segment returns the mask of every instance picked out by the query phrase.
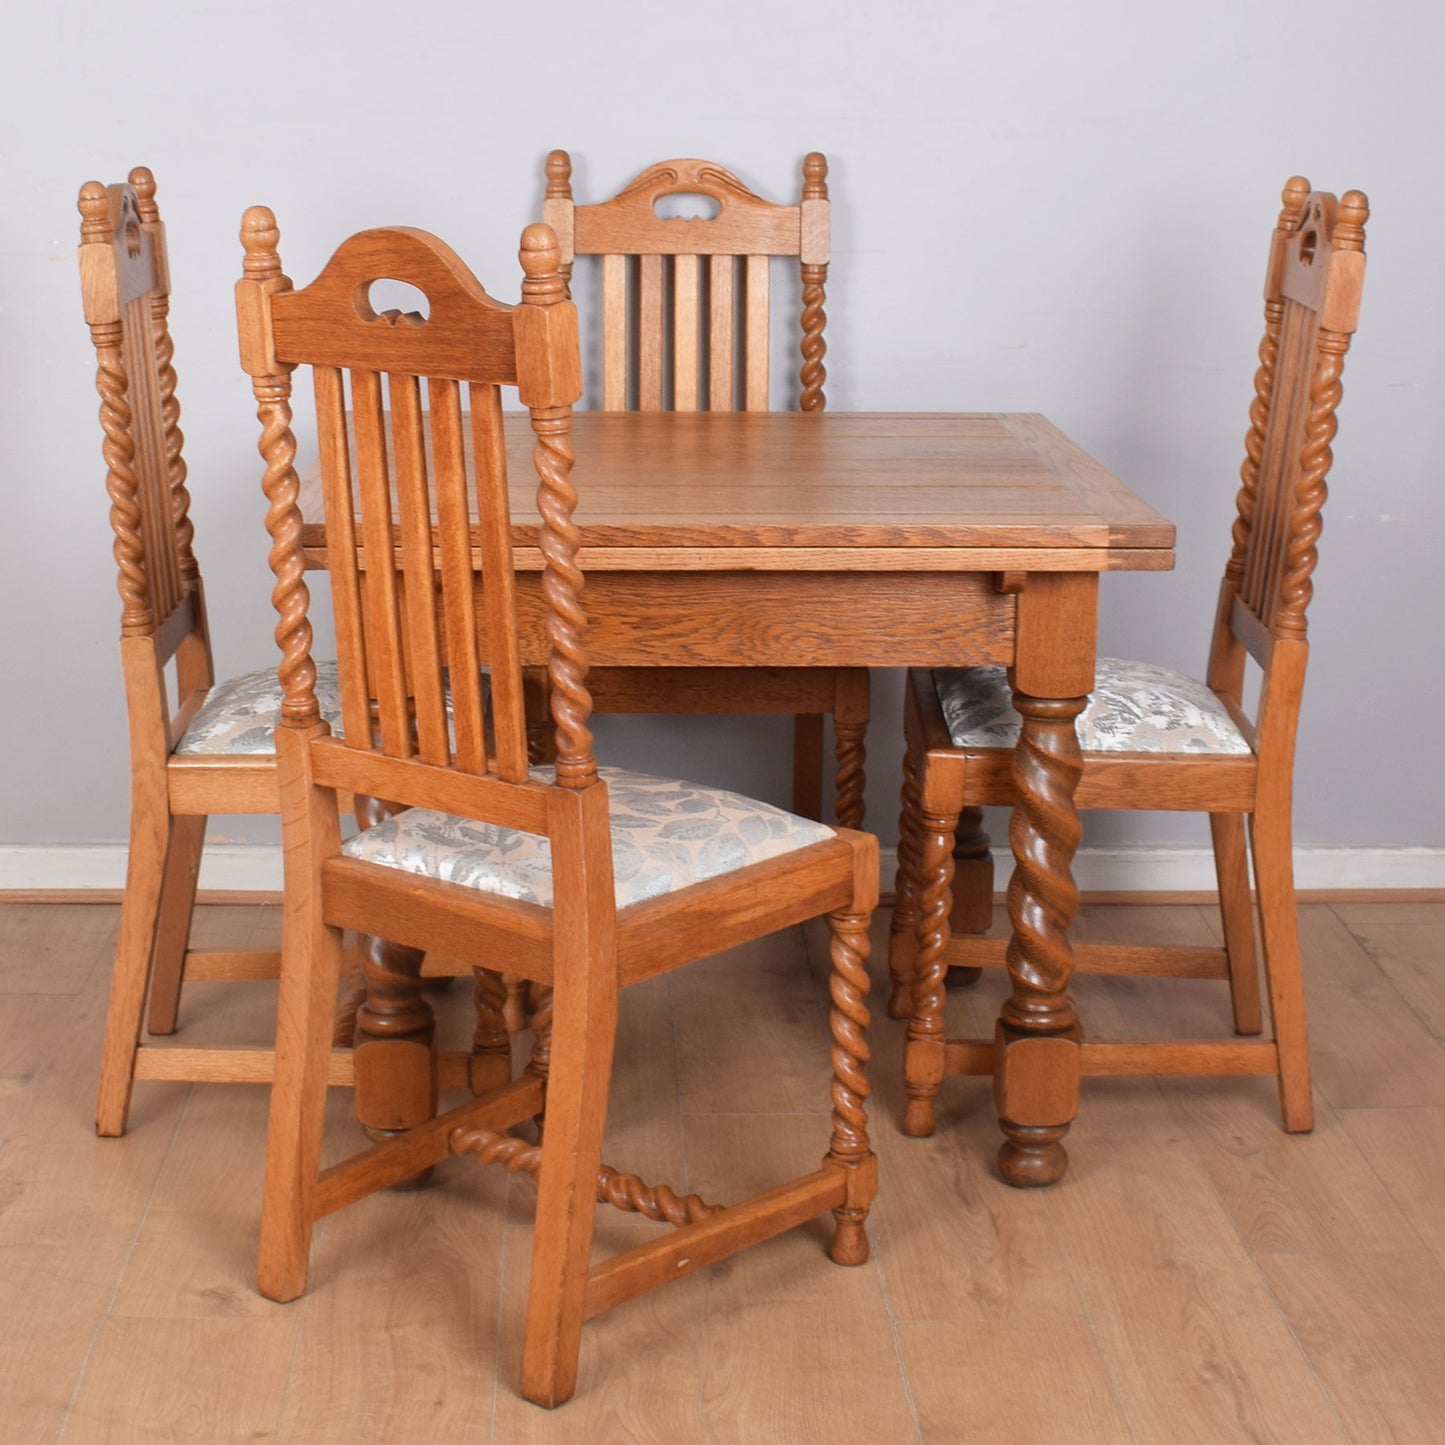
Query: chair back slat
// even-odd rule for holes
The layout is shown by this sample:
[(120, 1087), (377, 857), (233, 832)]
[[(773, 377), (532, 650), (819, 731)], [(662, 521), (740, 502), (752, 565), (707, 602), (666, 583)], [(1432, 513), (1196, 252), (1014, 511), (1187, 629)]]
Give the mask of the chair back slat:
[[(520, 781), (528, 777), (528, 743), (519, 640), (516, 625), (515, 579), (510, 531), (505, 528), (485, 528), (480, 539), (482, 573), (490, 579), (486, 594), (487, 628), (491, 645), (492, 713), (496, 773), (507, 781)], [(471, 410), (479, 515), (509, 516), (508, 482), (500, 390), (496, 388), (472, 387)], [(457, 597), (458, 609), (468, 603), (466, 595)]]
[[(553, 151), (548, 159), (544, 220), (555, 228), (562, 246), (564, 274), (570, 277), (575, 256), (602, 257), (602, 405), (605, 410), (699, 410), (768, 409), (769, 402), (770, 257), (798, 257), (803, 290), (802, 409), (824, 408), (823, 328), (829, 221), (825, 159), (815, 152), (805, 160), (802, 199), (784, 206), (762, 200), (722, 167), (691, 158), (652, 165), (608, 202), (577, 206), (570, 191), (571, 161), (565, 152)], [(677, 196), (703, 196), (717, 209), (714, 215), (685, 217), (660, 215), (659, 204)], [(736, 307), (739, 267), (743, 305)]]
[(427, 459), (427, 420), (423, 407), (420, 381), (415, 377), (392, 375), (388, 385), (393, 443), (396, 510), (401, 536), (400, 553), (404, 570), (401, 600), (404, 614), (403, 653), (415, 720), (417, 754), (428, 763), (447, 765), (451, 756), (446, 704), (446, 674), (438, 625), (436, 573), (433, 555), (433, 499)]
[(152, 616), (158, 625), (169, 616), (175, 599), (171, 583), (173, 547), (166, 545), (166, 533), (171, 525), (169, 488), (162, 474), (155, 411), (156, 397), (151, 364), (146, 364), (150, 351), (150, 309), (143, 295), (128, 301), (121, 314), (121, 351), (127, 379), (127, 402), (130, 408), (130, 434), (135, 448), (130, 461), (140, 514), (140, 536), (146, 562), (146, 595)]
[(607, 255), (602, 258), (603, 324), (602, 355), (603, 387), (603, 409), (609, 411), (625, 411), (628, 405), (627, 348), (628, 326), (627, 301), (627, 280), (628, 258), (621, 255)]
[[(441, 621), (445, 637), (445, 659), (452, 701), (452, 744), (457, 767), (472, 773), (486, 772), (485, 706), (480, 672), (475, 663), (479, 653), (474, 601), (475, 571), (472, 558), (465, 428), (460, 384), (433, 378), (428, 385), (436, 505), (437, 551), (440, 571)], [(479, 406), (478, 388), (473, 390), (472, 407)]]
[(732, 410), (734, 405), (735, 348), (734, 343), (734, 292), (735, 258), (728, 256), (709, 257), (709, 325), (708, 348), (709, 404), (711, 410)]
[[(370, 370), (351, 370), (350, 377), (355, 434), (356, 498), (359, 511), (361, 555), (339, 559), (338, 564), (359, 569), (366, 646), (364, 657), (338, 657), (342, 671), (364, 669), (369, 694), (374, 705), (382, 749), (391, 757), (411, 756), (411, 724), (400, 617), (398, 613), (398, 579), (393, 560), (393, 494), (388, 457), (385, 390), (380, 375)], [(371, 738), (347, 736), (350, 745), (370, 748)], [(402, 553), (404, 560), (406, 535), (403, 526)]]
[(665, 276), (664, 257), (660, 255), (642, 255), (637, 258), (637, 332), (636, 361), (637, 409), (646, 412), (664, 410), (664, 376), (666, 364), (667, 339), (664, 330), (664, 302)]
[(1238, 495), (1233, 547), (1224, 578), (1224, 601), (1211, 655), (1210, 680), (1237, 704), (1242, 665), (1232, 660), (1243, 649), (1268, 671), (1276, 645), (1284, 640), (1304, 641), (1334, 434), (1343, 360), (1357, 323), (1364, 264), (1364, 227), (1369, 207), (1361, 192), (1349, 191), (1341, 198), (1311, 191), (1306, 181), (1294, 177), (1285, 187), (1281, 214), (1273, 237), (1265, 293), (1266, 321)]
[(679, 411), (692, 412), (699, 410), (699, 371), (701, 327), (700, 304), (700, 277), (704, 257), (677, 256), (672, 259), (673, 273), (673, 409)]
[[(163, 228), (155, 202), (155, 181), (148, 170), (138, 166), (125, 184), (107, 187), (92, 181), (82, 188), (78, 205), (82, 216), (80, 262), (85, 313), (97, 354), (101, 417), (122, 612), (122, 635), (167, 636), (179, 643), (188, 630), (166, 628), (167, 621), (190, 596), (200, 577), (191, 542), (193, 537), (168, 322), (169, 284)], [(198, 607), (196, 627), (205, 629)]]
[(1301, 422), (1301, 399), (1308, 382), (1309, 349), (1312, 338), (1311, 317), (1296, 307), (1285, 305), (1276, 352), (1274, 390), (1256, 485), (1254, 532), (1246, 556), (1240, 596), (1267, 628), (1288, 532), (1290, 508), (1285, 478), (1295, 441), (1290, 432)]
[(171, 497), (159, 407), (158, 384), (149, 296), (140, 294), (125, 305), (122, 315), (122, 353), (129, 382), (129, 399), (135, 448), (133, 460), (146, 564), (146, 577), (151, 611), (159, 626), (180, 600), (179, 557), (171, 510)]
[(340, 673), (343, 735), (361, 746), (373, 736), (359, 572), (347, 561), (356, 551), (355, 517), (357, 513), (344, 376), (340, 368), (319, 365), (313, 369), (323, 502), (327, 522), (329, 570), (334, 624), (339, 653), (355, 661)]
[[(414, 775), (419, 795), (436, 798), (439, 768), (530, 786), (500, 387), (515, 386), (536, 427), (545, 596), (555, 653), (549, 668), (557, 716), (559, 781), (572, 788), (595, 784), (582, 636), (568, 437), (571, 404), (581, 390), (575, 310), (566, 299), (555, 240), (545, 226), (524, 235), (524, 302), (512, 308), (490, 298), (450, 250), (425, 233), (398, 229), (363, 233), (342, 244), (313, 285), (294, 292), (281, 274), (271, 213), (253, 207), (243, 227), (248, 262), (237, 294), (243, 361), (253, 380), (263, 424), (276, 572), (283, 656), (299, 636), (309, 645), (304, 582), (290, 567), (299, 547), (289, 403), (289, 369), (309, 362), (315, 369), (329, 566), (332, 574), (347, 753), (379, 755), (376, 778), (395, 790)], [(314, 672), (282, 666), (286, 724), (315, 728)], [(371, 286), (396, 279), (424, 293), (427, 313), (375, 313), (369, 301)], [(482, 667), (489, 668), (493, 751), (489, 749)], [(349, 377), (353, 438), (347, 441), (345, 378)], [(292, 597), (302, 598), (302, 617), (293, 616)]]
[(744, 260), (745, 289), (744, 324), (745, 329), (744, 348), (745, 381), (744, 386), (744, 408), (749, 411), (767, 411), (769, 403), (769, 347), (770, 275), (767, 257), (749, 255)]

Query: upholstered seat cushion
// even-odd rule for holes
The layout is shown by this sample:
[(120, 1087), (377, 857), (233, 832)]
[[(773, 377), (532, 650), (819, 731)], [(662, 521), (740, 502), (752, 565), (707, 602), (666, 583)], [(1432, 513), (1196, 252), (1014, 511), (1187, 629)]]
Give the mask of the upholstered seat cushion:
[[(599, 771), (608, 787), (616, 900), (621, 908), (833, 837), (833, 829), (730, 791), (604, 767)], [(548, 907), (554, 900), (549, 842), (542, 837), (426, 809), (411, 808), (351, 839), (342, 847), (345, 855)], [(532, 776), (551, 782), (552, 769), (538, 768)]]
[[(175, 750), (180, 755), (260, 755), (274, 753), (273, 732), (280, 718), (281, 692), (275, 668), (227, 679), (213, 686), (208, 697), (187, 728)], [(316, 695), (322, 718), (334, 726), (340, 725), (341, 707), (336, 662), (317, 663)]]
[[(1252, 750), (1217, 698), (1202, 681), (1160, 666), (1102, 656), (1096, 663), (1096, 684), (1087, 707), (1075, 722), (1082, 752), (1190, 753), (1240, 755)], [(1013, 747), (1020, 727), (1003, 666), (935, 670), (935, 684), (953, 745), (959, 747)]]

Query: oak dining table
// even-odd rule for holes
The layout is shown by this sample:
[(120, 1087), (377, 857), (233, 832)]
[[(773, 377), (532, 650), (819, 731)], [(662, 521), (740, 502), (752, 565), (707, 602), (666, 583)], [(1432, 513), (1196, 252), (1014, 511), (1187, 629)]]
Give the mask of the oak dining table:
[[(571, 433), (589, 654), (594, 666), (730, 668), (1009, 666), (1022, 726), (1013, 764), (1017, 800), (1009, 832), (1016, 868), (1008, 891), (1010, 992), (995, 1029), (994, 1073), (1002, 1177), (1021, 1187), (1054, 1181), (1065, 1171), (1064, 1137), (1077, 1111), (1082, 1031), (1072, 999), (1069, 929), (1079, 902), (1071, 865), (1081, 831), (1074, 796), (1080, 762), (1073, 724), (1093, 686), (1099, 576), (1109, 571), (1170, 569), (1174, 559), (1174, 526), (1038, 413), (578, 412)], [(525, 412), (505, 419), (523, 662), (541, 667), (547, 659), (531, 432)], [(309, 476), (302, 481), (303, 547), (309, 566), (326, 562), (319, 485)]]

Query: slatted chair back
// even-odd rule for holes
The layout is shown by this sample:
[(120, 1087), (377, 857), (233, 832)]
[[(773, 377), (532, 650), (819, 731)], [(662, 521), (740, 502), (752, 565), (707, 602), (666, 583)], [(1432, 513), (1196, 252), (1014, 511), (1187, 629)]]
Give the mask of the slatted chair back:
[(1244, 721), (1243, 679), (1247, 654), (1262, 667), (1263, 681), (1250, 735), (1258, 742), (1268, 728), (1292, 743), (1307, 647), (1307, 614), (1317, 554), (1344, 359), (1357, 324), (1365, 265), (1364, 230), (1369, 208), (1362, 192), (1349, 190), (1341, 197), (1310, 191), (1308, 182), (1296, 176), (1287, 183), (1272, 244), (1265, 290), (1266, 329), (1261, 343), (1230, 557), (1225, 570), (1208, 678)]
[[(798, 257), (802, 283), (801, 410), (824, 409), (824, 299), (829, 256), (829, 209), (826, 159), (816, 152), (804, 159), (801, 201), (788, 205), (765, 202), (722, 166), (695, 159), (669, 160), (649, 167), (608, 202), (576, 206), (571, 192), (571, 161), (566, 151), (554, 150), (548, 157), (543, 219), (555, 229), (562, 249), (564, 274), (570, 279), (574, 256), (602, 256), (602, 405), (604, 410), (768, 410), (769, 401), (770, 257)], [(718, 207), (715, 216), (663, 216), (657, 206), (673, 196), (704, 197)]]
[[(306, 730), (318, 726), (290, 420), (290, 370), (301, 363), (312, 367), (342, 696), (344, 743), (326, 751), (329, 784), (545, 832), (541, 801), (525, 804), (486, 783), (527, 784), (528, 769), (501, 390), (513, 386), (531, 411), (537, 438), (538, 489), (559, 783), (582, 787), (595, 780), (572, 541), (569, 430), (571, 404), (581, 392), (575, 310), (565, 296), (555, 239), (540, 225), (524, 235), (524, 298), (515, 308), (491, 299), (452, 250), (426, 232), (397, 228), (364, 232), (343, 243), (314, 283), (296, 292), (281, 273), (274, 217), (257, 206), (244, 219), (245, 273), (237, 289), (244, 359), (266, 424), (264, 485), (271, 502), (285, 724)], [(369, 298), (374, 283), (395, 280), (424, 293), (426, 314), (375, 311)], [(460, 773), (480, 780), (469, 792), (456, 790)], [(484, 695), (482, 664), (490, 674), (490, 703)]]
[(155, 200), (156, 185), (150, 170), (137, 166), (122, 185), (89, 182), (80, 190), (81, 234), (80, 259), (84, 311), (97, 355), (103, 446), (122, 611), (121, 637), (149, 637), (165, 663), (191, 638), (195, 642), (181, 692), (198, 698), (212, 682), (199, 569), (195, 558), (171, 338), (168, 330), (169, 282), (164, 229)]

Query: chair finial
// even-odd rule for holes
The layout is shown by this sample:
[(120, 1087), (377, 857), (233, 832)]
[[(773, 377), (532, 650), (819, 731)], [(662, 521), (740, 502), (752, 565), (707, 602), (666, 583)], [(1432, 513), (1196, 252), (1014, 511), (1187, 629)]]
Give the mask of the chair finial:
[(1369, 206), (1367, 196), (1359, 190), (1349, 190), (1341, 196), (1333, 240), (1336, 250), (1364, 250), (1364, 227), (1369, 217)]
[(77, 205), (82, 218), (81, 235), (83, 243), (108, 243), (113, 239), (108, 192), (105, 186), (97, 181), (89, 181), (81, 187)]
[(567, 299), (565, 282), (560, 272), (561, 251), (554, 229), (545, 223), (533, 223), (525, 228), (521, 238), (519, 257), (524, 273), (522, 292), (524, 301), (537, 305), (554, 305)]
[(1291, 231), (1296, 230), (1303, 217), (1304, 208), (1311, 188), (1308, 179), (1297, 175), (1290, 178), (1286, 183), (1281, 194), (1282, 208), (1279, 220), (1279, 229)]
[(265, 206), (251, 206), (244, 212), (239, 236), (244, 250), (243, 273), (248, 278), (261, 280), (281, 274), (281, 266), (278, 250), (280, 234), (273, 212)]
[(159, 219), (158, 208), (155, 201), (156, 183), (152, 172), (148, 167), (138, 166), (129, 171), (128, 182), (136, 193), (138, 214), (142, 222), (153, 222)]
[(828, 167), (826, 158), (821, 152), (811, 152), (805, 158), (803, 164), (804, 184), (802, 194), (803, 199), (827, 199), (828, 194), (826, 182)]
[(562, 149), (554, 149), (549, 153), (546, 163), (547, 184), (545, 194), (547, 198), (558, 198), (565, 199), (571, 197), (570, 180), (572, 165), (568, 152)]

